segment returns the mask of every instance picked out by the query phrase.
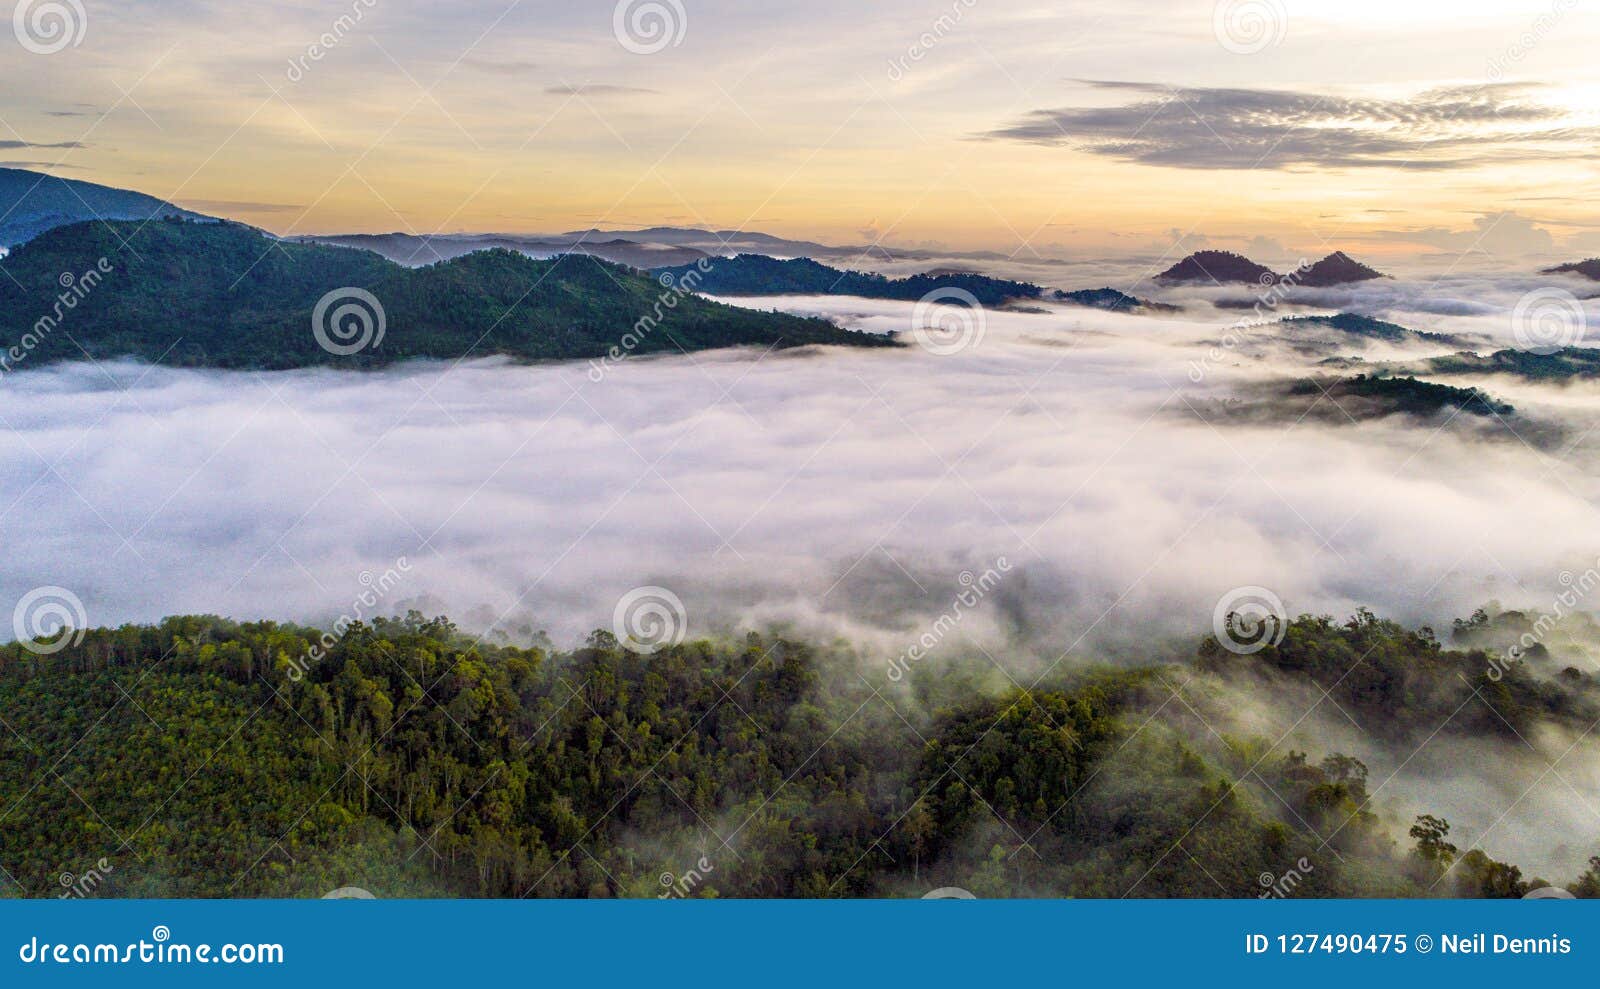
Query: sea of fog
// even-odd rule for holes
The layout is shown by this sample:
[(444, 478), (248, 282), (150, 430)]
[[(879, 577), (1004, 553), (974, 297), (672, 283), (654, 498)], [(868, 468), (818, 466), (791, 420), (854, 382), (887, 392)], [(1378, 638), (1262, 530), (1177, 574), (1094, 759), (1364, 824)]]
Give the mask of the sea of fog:
[[(118, 363), (57, 365), (7, 375), (0, 390), (0, 499), (8, 531), (0, 599), (11, 603), (44, 584), (70, 590), (96, 626), (192, 613), (318, 622), (419, 608), (496, 638), (523, 640), (542, 630), (563, 647), (613, 623), (617, 603), (642, 586), (666, 588), (683, 603), (690, 635), (779, 626), (854, 642), (871, 671), (908, 649), (984, 574), (982, 601), (939, 635), (943, 648), (981, 653), (1023, 683), (1064, 662), (1183, 660), (1212, 628), (1217, 603), (1242, 588), (1266, 589), (1290, 611), (1346, 615), (1358, 608), (1441, 629), (1487, 602), (1543, 609), (1600, 555), (1593, 442), (1600, 386), (1481, 381), (1528, 421), (1560, 427), (1554, 443), (1452, 423), (1325, 417), (1220, 421), (1207, 410), (1320, 360), (1288, 346), (1272, 328), (1217, 342), (1240, 314), (1214, 309), (1195, 292), (1181, 316), (1125, 315), (1047, 305), (1039, 312), (988, 311), (960, 347), (721, 352), (528, 367), (491, 359), (406, 365), (382, 372), (207, 372)], [(1524, 285), (1384, 284), (1368, 290), (1367, 306), (1418, 328), (1510, 342), (1509, 312)], [(740, 304), (828, 315), (869, 332), (906, 331), (912, 304), (838, 297), (740, 300)], [(1567, 803), (1525, 799), (1529, 841), (1500, 829), (1525, 860), (1542, 852), (1567, 809), (1593, 834), (1596, 817), (1561, 788)], [(1473, 819), (1517, 796), (1486, 798), (1460, 781), (1440, 784), (1423, 800)], [(1366, 347), (1353, 340), (1347, 352), (1374, 360), (1419, 358), (1448, 346)]]
[[(1408, 622), (1445, 624), (1486, 602), (1541, 607), (1600, 554), (1595, 461), (1587, 455), (1600, 387), (1482, 382), (1529, 421), (1568, 426), (1553, 445), (1399, 418), (1359, 423), (1323, 416), (1246, 425), (1209, 414), (1214, 404), (1266, 380), (1301, 374), (1318, 358), (1278, 346), (1277, 329), (1229, 330), (1237, 315), (1194, 303), (1201, 317), (1146, 317), (1061, 307), (1038, 313), (990, 311), (945, 354), (922, 349), (739, 350), (626, 360), (614, 365), (414, 364), (383, 372), (203, 372), (120, 364), (66, 364), (7, 375), (0, 393), (0, 501), (10, 530), (0, 600), (46, 583), (72, 589), (96, 625), (151, 620), (176, 612), (321, 621), (348, 611), (373, 577), (407, 564), (383, 589), (391, 606), (444, 610), (471, 628), (547, 630), (562, 645), (610, 623), (615, 601), (641, 584), (668, 587), (685, 602), (692, 632), (784, 621), (843, 634), (891, 652), (962, 590), (962, 577), (1008, 563), (1007, 579), (962, 632), (1050, 658), (1208, 633), (1215, 602), (1237, 586), (1270, 588), (1290, 610), (1345, 614), (1362, 605)], [(906, 330), (913, 305), (847, 297), (740, 300), (742, 304), (829, 315), (867, 331)], [(1493, 315), (1409, 320), (1409, 326), (1509, 339)], [(1451, 349), (1363, 349), (1355, 339), (1345, 351), (1379, 361)]]

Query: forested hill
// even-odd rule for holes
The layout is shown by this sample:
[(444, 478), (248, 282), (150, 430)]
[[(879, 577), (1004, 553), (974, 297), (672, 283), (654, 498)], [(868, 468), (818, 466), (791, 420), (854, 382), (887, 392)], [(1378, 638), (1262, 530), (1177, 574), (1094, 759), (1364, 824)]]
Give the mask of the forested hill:
[[(1483, 650), (1459, 651), (1364, 613), (1345, 623), (1304, 617), (1256, 656), (1235, 656), (1208, 639), (1189, 669), (1070, 673), (1025, 692), (986, 689), (978, 669), (914, 667), (906, 691), (864, 681), (856, 655), (778, 638), (691, 642), (639, 656), (603, 632), (572, 653), (474, 642), (443, 620), (403, 619), (350, 624), (343, 634), (198, 616), (85, 633), (80, 643), (40, 656), (15, 643), (0, 647), (0, 896), (62, 896), (64, 876), (94, 875), (93, 896), (316, 896), (351, 885), (385, 896), (917, 896), (940, 886), (962, 886), (982, 896), (1519, 896), (1543, 881), (1450, 842), (1447, 822), (1420, 818), (1407, 838), (1380, 822), (1361, 762), (1332, 752), (1304, 754), (1249, 735), (1222, 737), (1185, 714), (1228, 675), (1329, 697), (1350, 715), (1391, 734), (1400, 754), (1466, 737), (1514, 753), (1542, 722), (1579, 727), (1596, 717), (1595, 685), (1576, 670), (1549, 681), (1514, 664), (1489, 680)], [(1518, 627), (1479, 615), (1456, 632), (1486, 646)], [(1600, 871), (1565, 878), (1581, 896), (1600, 891)], [(1170, 683), (1210, 683), (1173, 705)]]
[(1036, 285), (963, 272), (939, 272), (896, 278), (835, 268), (804, 258), (784, 260), (758, 254), (742, 254), (729, 258), (716, 258), (703, 263), (653, 269), (658, 275), (696, 279), (699, 290), (718, 295), (834, 295), (916, 301), (938, 289), (957, 289), (970, 293), (983, 305), (999, 305), (1013, 298), (1037, 298), (1042, 290)]
[[(47, 231), (0, 262), (0, 338), (7, 367), (19, 369), (62, 359), (133, 357), (175, 366), (278, 369), (327, 364), (343, 367), (373, 366), (404, 359), (504, 355), (527, 360), (597, 358), (620, 346), (626, 353), (675, 352), (739, 345), (790, 347), (809, 344), (888, 345), (886, 338), (844, 330), (826, 321), (732, 307), (673, 289), (637, 272), (580, 255), (537, 261), (511, 251), (484, 251), (422, 268), (406, 268), (364, 250), (273, 240), (251, 227), (160, 219), (149, 223), (82, 223)], [(381, 309), (381, 320), (353, 289), (369, 294)]]

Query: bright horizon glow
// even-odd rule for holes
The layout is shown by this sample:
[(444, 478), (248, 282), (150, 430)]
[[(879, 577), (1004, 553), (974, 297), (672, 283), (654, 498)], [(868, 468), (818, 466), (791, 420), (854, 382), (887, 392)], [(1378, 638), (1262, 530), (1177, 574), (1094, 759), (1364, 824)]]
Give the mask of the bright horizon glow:
[[(404, 231), (539, 233), (668, 225), (759, 231), (832, 243), (1000, 251), (1020, 258), (1159, 255), (1178, 245), (1264, 252), (1266, 262), (1342, 249), (1380, 260), (1480, 250), (1505, 263), (1600, 253), (1593, 156), (1599, 79), (1590, 52), (1600, 16), (1564, 0), (1453, 3), (1444, 22), (1433, 4), (1172, 0), (1058, 5), (970, 0), (827, 2), (780, 12), (709, 0), (681, 0), (680, 40), (648, 55), (629, 51), (613, 29), (613, 5), (473, 0), (442, 6), (397, 0), (241, 1), (223, 10), (164, 0), (129, 9), (88, 2), (81, 41), (53, 54), (34, 54), (8, 36), (0, 52), (10, 82), (0, 100), (6, 164), (140, 191), (285, 234)], [(1085, 79), (1151, 84), (1145, 91), (1092, 85)], [(321, 36), (333, 40), (317, 58), (308, 54)]]

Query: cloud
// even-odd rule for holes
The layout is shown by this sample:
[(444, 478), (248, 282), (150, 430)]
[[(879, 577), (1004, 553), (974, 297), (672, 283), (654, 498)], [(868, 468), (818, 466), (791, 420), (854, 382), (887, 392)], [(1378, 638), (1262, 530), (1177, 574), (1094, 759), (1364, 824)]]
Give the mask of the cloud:
[(52, 170), (59, 169), (90, 170), (87, 166), (57, 162), (46, 162), (23, 160), (0, 160), (0, 167), (34, 170)]
[[(1360, 605), (1441, 627), (1509, 587), (1554, 594), (1557, 574), (1600, 555), (1585, 494), (1596, 487), (1580, 454), (1564, 464), (1512, 442), (1485, 447), (1463, 432), (1393, 424), (1210, 427), (1182, 414), (1186, 404), (1298, 369), (1260, 364), (1241, 351), (1216, 364), (1205, 386), (1190, 385), (1186, 371), (1236, 313), (1203, 321), (1117, 316), (1063, 307), (1042, 315), (990, 311), (982, 344), (949, 358), (921, 350), (730, 351), (624, 362), (597, 385), (582, 365), (412, 365), (380, 373), (296, 372), (262, 375), (78, 364), (12, 373), (0, 393), (0, 498), (32, 533), (9, 548), (0, 601), (47, 581), (80, 593), (97, 623), (149, 620), (180, 611), (327, 621), (362, 593), (361, 573), (382, 573), (405, 555), (413, 567), (392, 605), (410, 601), (481, 626), (546, 628), (567, 644), (609, 622), (615, 601), (632, 587), (658, 583), (683, 597), (698, 632), (784, 621), (817, 633), (842, 632), (871, 650), (899, 651), (922, 617), (945, 609), (962, 573), (1010, 559), (1016, 579), (962, 630), (1019, 663), (1166, 640), (1189, 648), (1224, 590), (1249, 584), (1271, 587), (1295, 609), (1342, 614)], [(914, 306), (880, 299), (749, 299), (749, 305), (825, 313), (869, 330), (905, 329)], [(1481, 326), (1509, 339), (1508, 288)], [(1505, 396), (1533, 416), (1547, 407), (1536, 394)], [(1459, 328), (1436, 318), (1425, 329)]]
[(7, 150), (40, 149), (74, 149), (88, 147), (82, 141), (70, 141), (51, 143), (39, 143), (20, 140), (0, 140), (0, 149)]
[(545, 90), (546, 94), (568, 96), (594, 96), (599, 97), (625, 95), (658, 95), (658, 90), (627, 86), (598, 84), (568, 85), (550, 86)]
[(1592, 157), (1596, 129), (1571, 125), (1565, 110), (1535, 101), (1538, 87), (1523, 83), (1429, 89), (1408, 99), (1349, 98), (1304, 92), (1240, 88), (1173, 87), (1150, 83), (1089, 81), (1094, 90), (1128, 95), (1127, 100), (1117, 105), (1036, 110), (981, 137), (1072, 148), (1084, 152), (1142, 164), (1191, 169), (1401, 168), (1451, 169), (1472, 167), (1491, 161)]
[(1490, 255), (1513, 256), (1552, 253), (1556, 243), (1553, 234), (1539, 225), (1535, 219), (1507, 211), (1482, 215), (1474, 219), (1470, 228), (1460, 229), (1433, 227), (1410, 230), (1381, 230), (1371, 235), (1376, 239), (1409, 244), (1418, 244), (1452, 252), (1476, 252)]

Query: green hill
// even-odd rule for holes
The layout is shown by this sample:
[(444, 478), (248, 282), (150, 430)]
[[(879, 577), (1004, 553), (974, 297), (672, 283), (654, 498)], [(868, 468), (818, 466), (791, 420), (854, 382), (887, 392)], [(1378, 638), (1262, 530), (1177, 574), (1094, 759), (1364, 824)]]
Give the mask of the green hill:
[(718, 258), (693, 264), (653, 269), (659, 275), (694, 279), (698, 290), (718, 295), (835, 295), (915, 301), (939, 289), (956, 289), (970, 293), (983, 305), (999, 305), (1013, 298), (1036, 298), (1042, 290), (1036, 285), (965, 272), (935, 272), (898, 278), (834, 268), (806, 258), (782, 259), (752, 254), (741, 254), (731, 258)]
[[(4, 357), (6, 366), (18, 368), (59, 360), (128, 356), (175, 366), (278, 369), (327, 364), (343, 367), (374, 366), (412, 358), (452, 359), (499, 354), (525, 360), (599, 358), (619, 346), (627, 353), (678, 352), (739, 345), (790, 347), (809, 344), (892, 345), (886, 338), (848, 331), (822, 320), (737, 308), (680, 292), (634, 271), (579, 255), (539, 261), (505, 250), (478, 252), (423, 268), (405, 268), (368, 251), (274, 240), (244, 225), (163, 220), (147, 224), (87, 222), (47, 231), (0, 263), (0, 341), (18, 341)], [(351, 288), (370, 293), (382, 308), (382, 325), (374, 317), (332, 325), (340, 304), (326, 307), (324, 336), (350, 354), (330, 353), (313, 331), (313, 316), (325, 296), (348, 300)]]
[[(823, 649), (780, 638), (688, 642), (639, 656), (602, 632), (574, 652), (477, 643), (443, 620), (403, 619), (349, 624), (342, 636), (291, 626), (186, 616), (154, 625), (92, 630), (51, 656), (0, 645), (0, 895), (51, 896), (94, 869), (94, 896), (316, 896), (351, 885), (385, 896), (917, 896), (937, 886), (960, 885), (982, 895), (1259, 897), (1258, 877), (1304, 861), (1295, 896), (1520, 896), (1535, 881), (1475, 850), (1458, 857), (1438, 822), (1419, 821), (1417, 849), (1399, 848), (1370, 805), (1366, 766), (1337, 752), (1309, 756), (1248, 735), (1220, 737), (1170, 705), (1171, 682), (1196, 681), (1184, 706), (1227, 704), (1206, 695), (1236, 676), (1258, 697), (1269, 681), (1330, 691), (1342, 708), (1383, 729), (1398, 754), (1464, 737), (1513, 751), (1543, 723), (1578, 732), (1600, 715), (1594, 680), (1574, 669), (1554, 680), (1520, 660), (1489, 673), (1485, 652), (1444, 649), (1426, 629), (1414, 633), (1364, 613), (1345, 623), (1304, 616), (1256, 656), (1233, 655), (1208, 638), (1189, 669), (1067, 673), (1026, 691), (984, 688), (987, 665), (911, 669), (908, 694), (863, 682), (848, 646)], [(1493, 625), (1484, 615), (1457, 630), (1481, 638)], [(1600, 874), (1593, 870), (1573, 887), (1593, 896)]]

